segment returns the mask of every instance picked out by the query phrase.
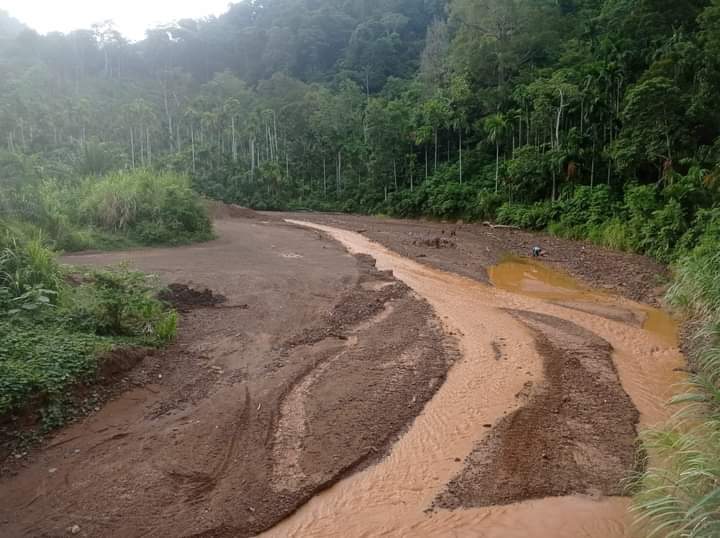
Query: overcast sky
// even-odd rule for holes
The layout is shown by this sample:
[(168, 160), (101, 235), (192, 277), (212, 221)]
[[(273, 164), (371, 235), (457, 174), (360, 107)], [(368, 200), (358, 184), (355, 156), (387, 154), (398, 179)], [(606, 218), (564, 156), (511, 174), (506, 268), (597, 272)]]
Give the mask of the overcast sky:
[(184, 18), (197, 18), (220, 14), (226, 11), (231, 0), (0, 0), (0, 8), (25, 24), (43, 34), (53, 31), (67, 32), (81, 28), (89, 28), (94, 23), (112, 19), (115, 23), (115, 27), (126, 37), (132, 40), (142, 39), (146, 29)]

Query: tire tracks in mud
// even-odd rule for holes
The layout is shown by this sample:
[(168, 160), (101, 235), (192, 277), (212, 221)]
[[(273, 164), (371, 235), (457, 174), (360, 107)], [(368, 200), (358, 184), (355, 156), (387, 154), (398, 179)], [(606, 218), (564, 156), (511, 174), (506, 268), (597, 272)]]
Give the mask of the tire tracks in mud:
[[(371, 257), (353, 257), (323, 234), (279, 223), (264, 224), (256, 219), (219, 222), (220, 239), (205, 245), (85, 256), (78, 262), (105, 265), (129, 258), (135, 267), (184, 284), (212, 288), (233, 303), (249, 305), (247, 309), (202, 308), (183, 312), (177, 343), (136, 366), (140, 383), (86, 419), (60, 432), (53, 443), (33, 455), (17, 473), (0, 481), (0, 536), (61, 536), (78, 524), (82, 535), (111, 537), (254, 536), (281, 521), (321, 490), (382, 458), (441, 385), (456, 351), (445, 336), (429, 305), (388, 273), (378, 272)], [(309, 391), (302, 394), (303, 422), (295, 454), (300, 481), (289, 488), (277, 489), (279, 446), (277, 430), (287, 418), (289, 395), (305, 382)], [(302, 252), (302, 257), (283, 257), (288, 251)]]

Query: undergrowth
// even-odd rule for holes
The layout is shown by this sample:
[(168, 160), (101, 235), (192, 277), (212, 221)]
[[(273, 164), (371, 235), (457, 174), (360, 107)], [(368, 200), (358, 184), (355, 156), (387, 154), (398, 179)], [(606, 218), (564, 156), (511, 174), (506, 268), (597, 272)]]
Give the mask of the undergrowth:
[(121, 267), (104, 270), (74, 270), (59, 265), (52, 251), (43, 244), (40, 238), (29, 240), (19, 238), (6, 229), (0, 237), (0, 367), (0, 420), (33, 406), (39, 407), (43, 418), (43, 427), (47, 429), (58, 426), (63, 415), (62, 406), (71, 387), (91, 379), (96, 372), (100, 354), (117, 346), (160, 346), (175, 339), (177, 314), (156, 298), (157, 284), (153, 278)]
[(720, 254), (702, 242), (693, 252), (678, 263), (676, 281), (668, 296), (669, 301), (698, 325), (692, 339), (691, 361), (693, 370), (688, 391), (673, 400), (681, 407), (672, 421), (664, 427), (646, 432), (643, 437), (645, 446), (654, 456), (653, 463), (638, 480), (639, 491), (635, 498), (634, 509), (643, 528), (650, 537), (675, 538), (712, 538), (720, 536)]
[(179, 174), (138, 169), (134, 171), (114, 172), (100, 178), (93, 177), (85, 179), (69, 178), (62, 180), (29, 177), (18, 185), (0, 185), (0, 221), (18, 237), (36, 237), (40, 234), (58, 250), (73, 251), (92, 249), (107, 250), (141, 245), (180, 244), (207, 240), (213, 237), (212, 226), (202, 199), (192, 190), (189, 179)]

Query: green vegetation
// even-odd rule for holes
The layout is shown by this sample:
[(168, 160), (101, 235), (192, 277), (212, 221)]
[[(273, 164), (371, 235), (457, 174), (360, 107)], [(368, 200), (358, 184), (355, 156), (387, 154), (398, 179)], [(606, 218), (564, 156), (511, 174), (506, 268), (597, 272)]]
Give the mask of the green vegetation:
[(720, 466), (720, 323), (720, 255), (717, 251), (717, 239), (713, 240), (699, 246), (677, 265), (677, 280), (669, 295), (671, 302), (697, 320), (700, 328), (695, 333), (693, 354), (695, 373), (691, 379), (691, 387), (687, 394), (676, 398), (676, 402), (684, 407), (666, 429), (646, 433), (645, 443), (652, 451), (656, 459), (640, 480), (641, 489), (636, 498), (636, 509), (642, 521), (646, 522), (652, 536), (685, 537), (707, 537), (720, 535), (720, 492), (719, 488)]
[[(0, 176), (0, 218), (18, 233), (35, 234), (42, 233), (58, 249), (72, 251), (93, 248), (109, 248), (133, 245), (176, 244), (212, 238), (211, 224), (202, 200), (192, 191), (189, 179), (176, 173), (141, 170), (108, 173), (100, 178), (92, 177), (83, 179), (67, 178), (59, 179), (51, 178), (43, 179), (25, 168), (17, 175), (6, 175), (6, 182)], [(23, 158), (8, 156), (8, 162), (25, 165)]]
[(62, 420), (63, 403), (69, 398), (68, 388), (92, 377), (96, 370), (99, 354), (116, 346), (142, 345), (151, 346), (161, 345), (175, 338), (176, 313), (154, 298), (155, 284), (144, 275), (123, 269), (72, 273), (58, 264), (53, 253), (37, 239), (19, 238), (7, 229), (0, 229), (0, 335), (3, 344), (0, 348), (0, 418), (21, 410), (29, 404), (38, 405), (44, 412), (44, 428), (56, 427)]
[[(643, 253), (677, 266), (679, 281), (671, 297), (678, 308), (705, 322), (703, 346), (695, 361), (704, 373), (697, 383), (709, 394), (719, 386), (714, 353), (718, 289), (716, 249), (720, 238), (720, 113), (716, 103), (720, 88), (720, 0), (361, 0), (243, 0), (218, 17), (149, 30), (145, 40), (131, 44), (107, 24), (65, 35), (40, 36), (0, 12), (0, 134), (0, 215), (18, 234), (42, 235), (62, 250), (206, 238), (211, 231), (183, 177), (191, 177), (192, 187), (210, 197), (262, 209), (318, 209), (446, 219), (492, 220)], [(716, 536), (720, 475), (716, 465), (697, 467), (699, 462), (717, 462), (717, 411), (706, 405), (701, 416), (705, 434), (683, 433), (674, 444), (674, 432), (659, 434), (673, 458), (699, 470), (668, 477), (663, 489), (650, 471), (638, 505), (661, 535)], [(30, 304), (56, 300), (57, 288), (44, 281), (26, 290)]]

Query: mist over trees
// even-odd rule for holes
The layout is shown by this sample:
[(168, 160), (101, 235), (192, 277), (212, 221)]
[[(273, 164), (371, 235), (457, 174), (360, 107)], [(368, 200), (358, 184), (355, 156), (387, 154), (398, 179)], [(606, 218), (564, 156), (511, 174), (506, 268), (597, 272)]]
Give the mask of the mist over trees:
[[(669, 235), (678, 240), (692, 225), (698, 209), (712, 207), (711, 186), (719, 156), (720, 114), (714, 100), (720, 87), (720, 2), (703, 0), (679, 3), (657, 0), (273, 0), (236, 2), (223, 16), (150, 29), (142, 42), (130, 43), (108, 22), (70, 33), (42, 36), (0, 15), (0, 136), (3, 182), (16, 181), (18, 166), (38, 176), (65, 177), (100, 175), (111, 170), (149, 167), (190, 173), (197, 189), (213, 197), (261, 208), (320, 208), (414, 216), (494, 218), (540, 229), (557, 219), (560, 205), (579, 195), (583, 212), (593, 205), (604, 222), (619, 213), (629, 219), (628, 195), (648, 199), (643, 212), (668, 206), (664, 188), (693, 170), (704, 170), (698, 205), (676, 199)], [(672, 248), (655, 248), (630, 229), (617, 245), (671, 258)], [(588, 235), (569, 222), (568, 234)]]

